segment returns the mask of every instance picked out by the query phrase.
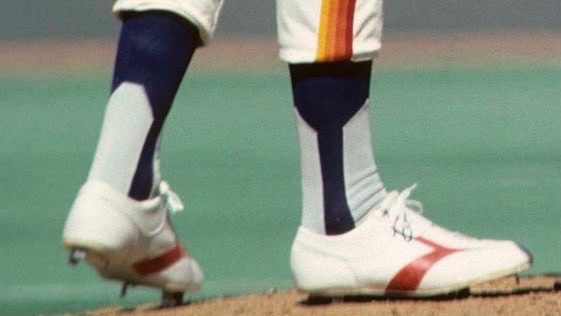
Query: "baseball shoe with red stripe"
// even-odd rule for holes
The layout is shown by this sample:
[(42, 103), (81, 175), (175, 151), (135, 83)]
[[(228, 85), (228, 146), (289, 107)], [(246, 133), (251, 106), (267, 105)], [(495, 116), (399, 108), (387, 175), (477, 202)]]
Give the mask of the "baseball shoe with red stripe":
[(197, 263), (181, 244), (170, 222), (168, 213), (184, 209), (182, 203), (164, 181), (160, 184), (158, 197), (139, 202), (125, 196), (104, 182), (90, 181), (82, 187), (75, 201), (66, 223), (63, 234), (63, 244), (70, 252), (70, 262), (75, 264), (84, 259), (90, 264), (105, 278), (124, 281), (123, 296), (128, 285), (143, 285), (163, 289), (162, 306), (181, 305), (184, 291), (198, 290), (203, 280), (203, 274)]
[(342, 235), (321, 235), (303, 227), (299, 227), (291, 252), (291, 268), (294, 281), (299, 289), (318, 296), (366, 295), (397, 297), (421, 297), (445, 295), (465, 290), (471, 285), (518, 273), (530, 267), (532, 263), (532, 258), (529, 252), (514, 242), (507, 241), (476, 239), (452, 232), (436, 225), (421, 215), (421, 207), (419, 202), (407, 199), (414, 186), (400, 193), (392, 192), (354, 229)]

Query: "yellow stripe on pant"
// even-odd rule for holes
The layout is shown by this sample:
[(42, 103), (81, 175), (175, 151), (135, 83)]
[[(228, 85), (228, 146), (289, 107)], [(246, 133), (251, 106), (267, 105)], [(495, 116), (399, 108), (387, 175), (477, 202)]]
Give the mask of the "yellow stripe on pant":
[(321, 10), (318, 46), (316, 57), (316, 62), (323, 62), (341, 60), (347, 60), (351, 58), (353, 53), (352, 47), (353, 41), (353, 23), (356, 0), (323, 0)]

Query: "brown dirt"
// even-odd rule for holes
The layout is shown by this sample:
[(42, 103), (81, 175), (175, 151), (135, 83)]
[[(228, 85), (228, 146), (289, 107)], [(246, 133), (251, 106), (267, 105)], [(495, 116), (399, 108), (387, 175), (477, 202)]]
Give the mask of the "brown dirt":
[(193, 302), (184, 306), (174, 308), (158, 309), (155, 303), (140, 306), (134, 309), (126, 309), (116, 306), (83, 313), (82, 315), (98, 316), (127, 315), (152, 315), (156, 316), (189, 315), (193, 316), (202, 315), (246, 315), (251, 316), (274, 315), (406, 315), (428, 316), (449, 315), (530, 315), (534, 316), (543, 315), (561, 315), (561, 291), (554, 289), (554, 281), (561, 281), (561, 278), (549, 276), (523, 277), (519, 282), (513, 277), (472, 287), (469, 296), (462, 298), (443, 298), (435, 299), (405, 300), (377, 299), (365, 297), (356, 297), (330, 302), (311, 302), (307, 300), (307, 296), (294, 290), (282, 291), (274, 291), (264, 294), (212, 299), (200, 302)]
[[(382, 50), (376, 62), (379, 68), (417, 68), (483, 66), (511, 65), (534, 63), (561, 64), (561, 33), (521, 33), (509, 34), (505, 33), (432, 35), (428, 34), (404, 34), (385, 37)], [(112, 42), (90, 40), (65, 42), (39, 41), (24, 43), (0, 43), (0, 73), (4, 75), (45, 73), (82, 74), (98, 71), (109, 71), (113, 65), (116, 43)], [(227, 70), (234, 70), (243, 72), (252, 71), (271, 71), (284, 70), (284, 64), (277, 59), (277, 45), (273, 39), (223, 39), (217, 38), (210, 45), (197, 52), (193, 61), (192, 70), (196, 72), (219, 72)]]

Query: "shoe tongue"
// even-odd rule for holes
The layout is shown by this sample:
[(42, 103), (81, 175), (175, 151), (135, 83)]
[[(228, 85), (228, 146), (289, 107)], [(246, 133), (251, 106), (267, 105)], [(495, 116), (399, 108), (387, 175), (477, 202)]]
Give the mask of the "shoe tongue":
[(433, 225), (431, 221), (425, 218), (422, 214), (422, 207), (420, 203), (416, 201), (402, 198), (402, 194), (394, 191), (383, 201), (388, 203), (384, 205), (389, 212), (391, 217), (391, 221), (402, 228), (406, 227), (410, 232), (413, 238), (420, 235), (428, 228)]

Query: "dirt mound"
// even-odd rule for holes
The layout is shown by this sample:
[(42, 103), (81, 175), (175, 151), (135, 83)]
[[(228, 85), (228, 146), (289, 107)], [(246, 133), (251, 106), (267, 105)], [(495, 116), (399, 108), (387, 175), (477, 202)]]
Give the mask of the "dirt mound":
[(518, 279), (512, 277), (475, 286), (455, 297), (444, 297), (429, 299), (384, 299), (369, 297), (348, 297), (340, 300), (322, 299), (309, 299), (306, 295), (291, 289), (287, 291), (274, 291), (264, 294), (211, 299), (199, 302), (194, 302), (175, 308), (159, 309), (155, 303), (140, 306), (134, 309), (125, 309), (115, 306), (81, 314), (96, 316), (123, 315), (157, 315), (161, 316), (186, 315), (317, 315), (432, 315), (561, 315), (561, 286), (554, 286), (555, 282), (561, 281), (561, 277), (547, 276), (537, 276)]

